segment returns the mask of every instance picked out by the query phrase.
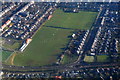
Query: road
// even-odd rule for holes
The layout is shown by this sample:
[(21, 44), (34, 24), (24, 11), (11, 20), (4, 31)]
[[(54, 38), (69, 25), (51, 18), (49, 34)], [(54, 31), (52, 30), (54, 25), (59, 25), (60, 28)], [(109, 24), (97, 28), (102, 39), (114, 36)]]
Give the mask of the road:
[(78, 65), (80, 64), (73, 64), (75, 63), (71, 64), (73, 63), (66, 65), (53, 66), (55, 67), (51, 66), (41, 67), (28, 67), (30, 66), (26, 67), (24, 67), (18, 66), (20, 67), (16, 66), (14, 66), (2, 65), (5, 67), (1, 70), (4, 71), (8, 71), (9, 73), (9, 70), (12, 74), (12, 72), (15, 73), (13, 72), (19, 73), (21, 72), (24, 73), (28, 72), (26, 73), (37, 72), (42, 72), (49, 71), (47, 72), (52, 71), (57, 70), (55, 71), (62, 70), (76, 70), (81, 69), (92, 68), (96, 68), (100, 67), (98, 68), (109, 67), (113, 67), (117, 66), (120, 67), (120, 64), (118, 63), (108, 63), (110, 64), (106, 63), (102, 63), (101, 65), (101, 63), (87, 64), (82, 64)]

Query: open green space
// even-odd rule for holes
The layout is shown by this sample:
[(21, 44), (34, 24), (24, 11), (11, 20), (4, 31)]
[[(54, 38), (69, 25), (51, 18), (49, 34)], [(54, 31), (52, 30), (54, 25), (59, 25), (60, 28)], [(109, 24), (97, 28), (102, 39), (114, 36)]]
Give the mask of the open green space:
[(94, 62), (94, 56), (85, 56), (84, 61), (87, 62)]
[(77, 60), (78, 56), (74, 55), (70, 56), (65, 54), (64, 57), (61, 62), (63, 64), (67, 64), (73, 62)]
[(19, 48), (20, 48), (21, 44), (22, 43), (16, 42), (12, 45), (11, 45), (4, 43), (2, 46), (10, 50), (15, 50)]
[(2, 38), (2, 43), (1, 43), (3, 48), (4, 48), (11, 51), (18, 50), (20, 47), (22, 43), (22, 41), (18, 40), (10, 39)]
[[(39, 66), (51, 64), (51, 63), (55, 63), (59, 54), (64, 51), (63, 48), (67, 45), (69, 40), (68, 36), (72, 35), (72, 33), (74, 30), (75, 29), (89, 29), (94, 21), (97, 15), (97, 13), (95, 12), (86, 12), (82, 11), (79, 13), (64, 13), (62, 10), (58, 9), (57, 9), (54, 13), (52, 18), (50, 20), (46, 21), (44, 25), (40, 26), (43, 28), (40, 28), (33, 38), (32, 42), (31, 42), (25, 50), (24, 52), (20, 53), (17, 54), (14, 59), (14, 65), (21, 66)], [(69, 61), (67, 60), (65, 59), (65, 61)], [(54, 27), (51, 27), (52, 26)]]
[(109, 62), (110, 61), (109, 56), (105, 55), (97, 55), (97, 62)]
[(118, 48), (118, 52), (120, 55), (120, 44), (119, 42), (117, 46)]
[(24, 65), (31, 65), (32, 67), (33, 63), (35, 65), (44, 65), (52, 63), (56, 61), (57, 61), (58, 54), (59, 54), (63, 51), (62, 48), (64, 48), (68, 42), (69, 38), (68, 39), (68, 35), (71, 35), (71, 30), (58, 29), (52, 28), (43, 27), (40, 31), (39, 30), (35, 36), (34, 36), (32, 41), (29, 45), (25, 50), (23, 53), (17, 55), (14, 60), (14, 64), (19, 66)]
[(3, 50), (0, 54), (3, 54), (1, 55), (2, 57), (2, 62), (5, 62), (6, 58), (7, 60), (8, 58), (12, 53), (13, 52), (4, 51)]
[(96, 17), (98, 13), (96, 12), (91, 12), (81, 11), (78, 13), (66, 13), (59, 9), (58, 9), (54, 12), (53, 16), (49, 22), (49, 19), (45, 25), (47, 26), (62, 27), (66, 28), (79, 29), (90, 29), (91, 26), (95, 20)]

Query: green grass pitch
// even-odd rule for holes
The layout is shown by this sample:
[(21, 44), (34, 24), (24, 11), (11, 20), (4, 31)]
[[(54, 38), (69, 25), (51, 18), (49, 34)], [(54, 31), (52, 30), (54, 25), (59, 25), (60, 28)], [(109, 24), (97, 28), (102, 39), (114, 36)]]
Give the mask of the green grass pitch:
[(4, 51), (3, 50), (0, 54), (3, 54), (1, 55), (2, 57), (2, 62), (6, 62), (5, 61), (12, 53), (13, 52)]
[(109, 56), (107, 55), (97, 55), (97, 62), (109, 62), (110, 60)]
[[(67, 44), (69, 40), (68, 36), (71, 35), (75, 28), (76, 29), (90, 29), (90, 28), (96, 17), (98, 13), (94, 12), (87, 12), (82, 11), (79, 13), (64, 13), (62, 10), (58, 9), (53, 13), (53, 17), (49, 20), (45, 22), (44, 27), (43, 25), (40, 27), (43, 27), (39, 30), (38, 31), (33, 38), (32, 42), (30, 43), (23, 53), (19, 54), (17, 54), (14, 60), (14, 65), (21, 66), (38, 66), (47, 65), (56, 62), (57, 60), (58, 55), (63, 51), (62, 48), (66, 47), (66, 43)], [(53, 26), (54, 27), (49, 27), (49, 26)], [(59, 28), (54, 28), (57, 27)], [(66, 29), (63, 29), (64, 28)]]
[(94, 56), (85, 56), (84, 61), (87, 62), (94, 62)]
[(57, 9), (53, 15), (53, 17), (50, 21), (46, 21), (48, 22), (44, 25), (49, 26), (62, 27), (66, 28), (81, 29), (90, 29), (91, 25), (94, 21), (97, 16), (98, 13), (96, 12), (91, 12), (81, 11), (78, 13), (64, 13), (62, 10), (58, 9)]

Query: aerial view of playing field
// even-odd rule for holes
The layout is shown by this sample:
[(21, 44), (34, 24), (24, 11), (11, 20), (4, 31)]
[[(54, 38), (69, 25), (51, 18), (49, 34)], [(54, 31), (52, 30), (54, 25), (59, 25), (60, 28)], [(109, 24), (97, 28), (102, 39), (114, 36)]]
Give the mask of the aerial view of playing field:
[(64, 13), (61, 9), (57, 9), (53, 15), (53, 17), (50, 21), (46, 21), (48, 22), (44, 25), (50, 27), (53, 27), (51, 26), (56, 27), (68, 28), (77, 29), (90, 29), (91, 25), (95, 20), (96, 17), (98, 13), (96, 12), (89, 12), (81, 11), (78, 13)]
[[(81, 11), (78, 13), (66, 13), (59, 9), (57, 9), (53, 14), (51, 19), (46, 21), (40, 28), (37, 32), (32, 39), (32, 41), (24, 51), (20, 53), (15, 53), (12, 55), (16, 54), (12, 60), (12, 64), (14, 65), (21, 66), (38, 66), (47, 65), (53, 63), (55, 63), (57, 60), (57, 58), (62, 51), (63, 53), (63, 48), (65, 48), (68, 43), (68, 41), (71, 39), (67, 37), (72, 35), (74, 30), (77, 29), (86, 29), (84, 30), (90, 29), (90, 28), (95, 20), (96, 17), (98, 13), (96, 12), (91, 12)], [(13, 57), (10, 57), (8, 61), (9, 62)]]
[(119, 0), (101, 0), (97, 3), (96, 0), (85, 0), (87, 1), (81, 0), (42, 0), (42, 2), (34, 0), (30, 0), (29, 2), (25, 2), (25, 0), (20, 0), (20, 2), (16, 2), (15, 0), (11, 0), (7, 3), (6, 0), (1, 0), (1, 10), (0, 15), (1, 19), (0, 34), (0, 50), (1, 48), (0, 57), (0, 65), (1, 63), (0, 72), (0, 79), (5, 80), (30, 80), (53, 79), (57, 80), (66, 79), (72, 80), (76, 79), (85, 80), (120, 80), (120, 21), (120, 14), (119, 16), (120, 11)]

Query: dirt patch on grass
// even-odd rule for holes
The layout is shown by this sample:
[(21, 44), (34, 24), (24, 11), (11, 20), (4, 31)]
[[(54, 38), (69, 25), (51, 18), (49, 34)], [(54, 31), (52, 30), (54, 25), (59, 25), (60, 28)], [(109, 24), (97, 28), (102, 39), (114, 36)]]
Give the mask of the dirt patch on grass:
[(16, 55), (16, 53), (13, 53), (9, 58), (7, 61), (8, 64), (10, 65), (14, 65), (14, 59)]

